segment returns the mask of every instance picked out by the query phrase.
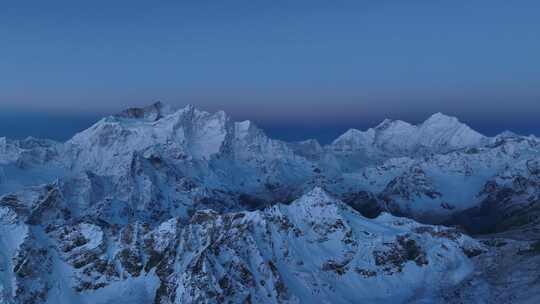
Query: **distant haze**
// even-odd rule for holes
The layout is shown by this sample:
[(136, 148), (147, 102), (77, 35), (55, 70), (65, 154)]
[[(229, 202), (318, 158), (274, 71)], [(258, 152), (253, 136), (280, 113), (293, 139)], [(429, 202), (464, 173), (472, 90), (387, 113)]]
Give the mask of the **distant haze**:
[(251, 119), (267, 130), (271, 136), (289, 140), (297, 140), (312, 137), (328, 142), (350, 127), (363, 129), (376, 125), (386, 117), (419, 123), (436, 111), (455, 116), (479, 131), (491, 135), (507, 129), (524, 134), (540, 134), (538, 119), (540, 112), (540, 31), (540, 2), (529, 0), (515, 2), (499, 0), (415, 1), (233, 1), (220, 2), (194, 1), (44, 1), (30, 0), (0, 4), (0, 76), (0, 136), (23, 137), (30, 135), (64, 140), (101, 117), (131, 106), (140, 106), (160, 100), (179, 107), (189, 103), (207, 111), (224, 110), (237, 120)]
[[(363, 130), (377, 125), (383, 120), (383, 116), (379, 117), (373, 116), (369, 112), (364, 116), (358, 112), (359, 119), (354, 119), (354, 115), (347, 115), (347, 119), (340, 120), (331, 118), (331, 110), (328, 116), (314, 117), (301, 116), (296, 118), (285, 115), (279, 119), (268, 118), (263, 115), (252, 115), (255, 117), (247, 117), (243, 111), (229, 113), (235, 121), (247, 119), (254, 121), (258, 126), (264, 129), (267, 134), (273, 138), (289, 141), (296, 141), (314, 138), (325, 144), (329, 143), (349, 129), (354, 128)], [(66, 113), (14, 112), (1, 112), (0, 117), (0, 136), (23, 139), (29, 136), (65, 141), (70, 138), (77, 132), (84, 130), (103, 117), (112, 113)], [(509, 130), (524, 135), (539, 134), (538, 124), (533, 119), (516, 121), (512, 123), (492, 117), (487, 116), (474, 119), (466, 119), (458, 118), (468, 124), (474, 129), (488, 136), (493, 136), (505, 130)], [(420, 123), (433, 113), (420, 117), (410, 116), (393, 118), (407, 121), (414, 124)]]

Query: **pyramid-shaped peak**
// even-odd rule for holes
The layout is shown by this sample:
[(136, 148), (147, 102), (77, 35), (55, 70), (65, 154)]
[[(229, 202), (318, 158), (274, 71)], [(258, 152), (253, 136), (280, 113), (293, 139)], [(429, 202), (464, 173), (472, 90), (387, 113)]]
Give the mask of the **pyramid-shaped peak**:
[(404, 128), (408, 128), (413, 126), (409, 123), (401, 120), (395, 120), (386, 118), (373, 129), (379, 130), (383, 130), (387, 129), (391, 127)]
[(376, 128), (380, 126), (384, 126), (390, 124), (394, 121), (393, 119), (385, 118), (382, 122), (377, 125)]
[(335, 200), (326, 190), (319, 186), (315, 187), (310, 191), (304, 194), (301, 198), (302, 199), (307, 199), (314, 200), (319, 202), (326, 201), (333, 201)]
[(474, 130), (454, 116), (449, 116), (439, 112), (432, 115), (425, 121), (419, 127), (424, 131), (435, 131), (439, 130), (456, 131), (460, 130), (457, 135), (463, 136), (468, 134), (474, 137), (483, 137), (483, 135)]
[(356, 136), (360, 134), (363, 134), (363, 132), (357, 129), (352, 128), (350, 129), (349, 129), (344, 133), (339, 137), (341, 137), (345, 138), (352, 137)]
[(423, 123), (424, 125), (439, 124), (446, 124), (450, 123), (454, 124), (460, 122), (457, 117), (446, 115), (440, 112), (436, 112), (438, 113), (433, 114)]
[(348, 207), (338, 199), (334, 197), (321, 187), (314, 187), (311, 191), (307, 192), (287, 207), (289, 211), (293, 216), (301, 221), (316, 222), (320, 223), (327, 222), (335, 222), (335, 219), (342, 217), (341, 212), (348, 209)]

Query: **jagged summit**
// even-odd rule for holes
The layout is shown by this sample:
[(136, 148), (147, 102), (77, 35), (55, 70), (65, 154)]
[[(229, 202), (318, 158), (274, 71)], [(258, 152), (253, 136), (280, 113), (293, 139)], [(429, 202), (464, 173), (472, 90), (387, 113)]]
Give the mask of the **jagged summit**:
[(173, 109), (169, 105), (165, 104), (159, 101), (148, 106), (140, 108), (129, 108), (113, 116), (122, 118), (139, 119), (143, 119), (151, 121), (155, 121), (160, 119), (165, 116), (173, 113)]
[(176, 151), (175, 154), (196, 159), (205, 159), (220, 151), (226, 139), (229, 128), (229, 119), (224, 112), (210, 113), (198, 110), (190, 105), (175, 111), (170, 107), (162, 103), (156, 103), (143, 108), (132, 108), (124, 111), (117, 115), (101, 120), (89, 128), (77, 134), (65, 144), (73, 157), (85, 160), (76, 164), (85, 168), (101, 168), (105, 171), (121, 166), (128, 167), (134, 152), (143, 151), (152, 147), (163, 146)]
[(384, 152), (400, 155), (406, 155), (421, 150), (432, 152), (443, 152), (480, 144), (485, 141), (485, 137), (481, 134), (473, 130), (465, 124), (461, 123), (457, 118), (439, 113), (435, 113), (422, 123), (417, 125), (413, 125), (401, 120), (396, 120), (386, 119), (375, 127), (365, 131), (361, 131), (356, 129), (350, 129), (334, 141), (331, 146), (335, 149), (345, 151), (366, 151), (375, 153)]
[(485, 138), (455, 118), (436, 113), (419, 125), (389, 119), (366, 131), (351, 129), (329, 146), (322, 146), (315, 140), (289, 143), (269, 138), (251, 121), (234, 122), (222, 111), (211, 113), (188, 106), (175, 110), (159, 102), (146, 107), (129, 109), (103, 119), (65, 143), (31, 139), (19, 141), (0, 138), (0, 303), (208, 303), (388, 303), (447, 303), (430, 298), (443, 291), (448, 293), (469, 274), (478, 275), (469, 257), (483, 253), (484, 246), (452, 229), (425, 225), (393, 214), (424, 220), (429, 216), (439, 223), (465, 211), (474, 213), (464, 221), (448, 223), (469, 227), (484, 223), (484, 205), (495, 209), (494, 228), (510, 226), (528, 219), (537, 220), (540, 177), (540, 143), (524, 138), (474, 147)]
[(424, 121), (423, 124), (428, 124), (447, 123), (452, 123), (459, 122), (458, 118), (444, 114), (440, 112), (438, 112), (433, 114)]
[(318, 159), (324, 155), (324, 149), (317, 139), (309, 139), (301, 141), (293, 142), (289, 144), (296, 153), (310, 159)]
[[(342, 141), (355, 142), (349, 144), (358, 145), (376, 144), (377, 139), (384, 138), (393, 140), (397, 137), (404, 138), (410, 143), (412, 138), (415, 143), (429, 147), (430, 144), (449, 144), (458, 146), (473, 144), (485, 136), (475, 131), (455, 117), (438, 112), (432, 115), (421, 124), (415, 125), (409, 123), (401, 120), (385, 119), (375, 127), (363, 131), (352, 128), (347, 131), (336, 139), (332, 144), (338, 144)], [(194, 105), (189, 104), (182, 108), (175, 110), (170, 106), (161, 102), (157, 102), (149, 106), (138, 108), (129, 108), (113, 116), (120, 118), (142, 119), (144, 121), (156, 121), (172, 114), (176, 116), (204, 116), (213, 115), (223, 117), (230, 119), (226, 113), (222, 111), (211, 113), (197, 109)], [(258, 128), (250, 120), (235, 123), (239, 138), (245, 136), (248, 130), (256, 130), (257, 133), (264, 132)], [(443, 136), (449, 140), (442, 140)]]
[(400, 120), (394, 120), (386, 118), (379, 124), (373, 129), (378, 130), (385, 130), (391, 128), (409, 128), (413, 127), (410, 123)]
[(307, 200), (319, 202), (327, 202), (336, 201), (336, 199), (329, 194), (325, 189), (319, 186), (315, 186), (311, 191), (305, 193), (299, 200)]
[(77, 134), (66, 143), (67, 149), (73, 159), (81, 159), (74, 165), (80, 169), (99, 168), (101, 172), (128, 170), (134, 153), (139, 153), (151, 149), (156, 149), (174, 159), (207, 161), (215, 157), (250, 160), (259, 159), (263, 163), (277, 158), (286, 159), (293, 157), (292, 148), (286, 143), (268, 138), (263, 130), (259, 128), (251, 121), (235, 122), (223, 111), (219, 111), (212, 113), (200, 110), (191, 105), (175, 110), (161, 103), (157, 103), (147, 107), (127, 110), (121, 115), (112, 116), (101, 120), (89, 128)]
[(487, 137), (472, 129), (467, 125), (461, 122), (455, 117), (447, 116), (441, 113), (436, 113), (430, 117), (423, 123), (419, 126), (420, 134), (420, 142), (425, 146), (429, 147), (456, 149), (478, 145), (484, 143)]

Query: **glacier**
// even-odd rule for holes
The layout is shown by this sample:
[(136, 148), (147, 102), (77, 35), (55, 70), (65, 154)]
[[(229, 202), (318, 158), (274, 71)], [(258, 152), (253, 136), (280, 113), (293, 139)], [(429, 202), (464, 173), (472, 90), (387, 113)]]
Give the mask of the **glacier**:
[[(225, 112), (208, 113), (190, 105), (177, 110), (160, 102), (143, 108), (132, 108), (105, 118), (65, 142), (31, 138), (20, 140), (0, 138), (0, 303), (420, 303), (479, 303), (478, 296), (486, 303), (498, 303), (497, 298), (521, 304), (540, 299), (538, 276), (538, 241), (540, 234), (540, 139), (506, 132), (493, 137), (483, 136), (455, 118), (437, 112), (419, 125), (391, 119), (365, 131), (351, 129), (326, 146), (312, 139), (299, 142), (286, 142), (270, 138), (251, 121), (234, 122)], [(511, 267), (514, 256), (519, 256), (516, 269)], [(517, 290), (530, 296), (516, 296)], [(506, 276), (495, 274), (504, 269)]]

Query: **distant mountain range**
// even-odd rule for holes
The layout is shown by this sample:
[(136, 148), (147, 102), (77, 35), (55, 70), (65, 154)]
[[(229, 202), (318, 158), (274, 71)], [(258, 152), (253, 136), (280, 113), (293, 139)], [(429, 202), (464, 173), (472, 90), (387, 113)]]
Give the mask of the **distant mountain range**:
[[(474, 304), (482, 283), (486, 304), (497, 297), (512, 296), (511, 291), (491, 284), (491, 277), (483, 274), (485, 257), (502, 256), (493, 250), (507, 250), (506, 254), (534, 251), (533, 240), (540, 235), (540, 139), (506, 132), (493, 137), (483, 136), (455, 118), (437, 112), (420, 125), (389, 119), (365, 131), (351, 129), (326, 146), (312, 140), (291, 143), (273, 139), (250, 121), (234, 122), (223, 112), (209, 113), (189, 106), (176, 110), (160, 102), (143, 108), (132, 108), (105, 118), (65, 142), (31, 138), (18, 141), (0, 137), (0, 303), (416, 303), (450, 302), (448, 290), (459, 294), (452, 299)], [(494, 238), (488, 241), (471, 238), (465, 234), (510, 233), (518, 231), (528, 239), (507, 241), (510, 247), (494, 246)], [(478, 281), (475, 287), (459, 285)]]

